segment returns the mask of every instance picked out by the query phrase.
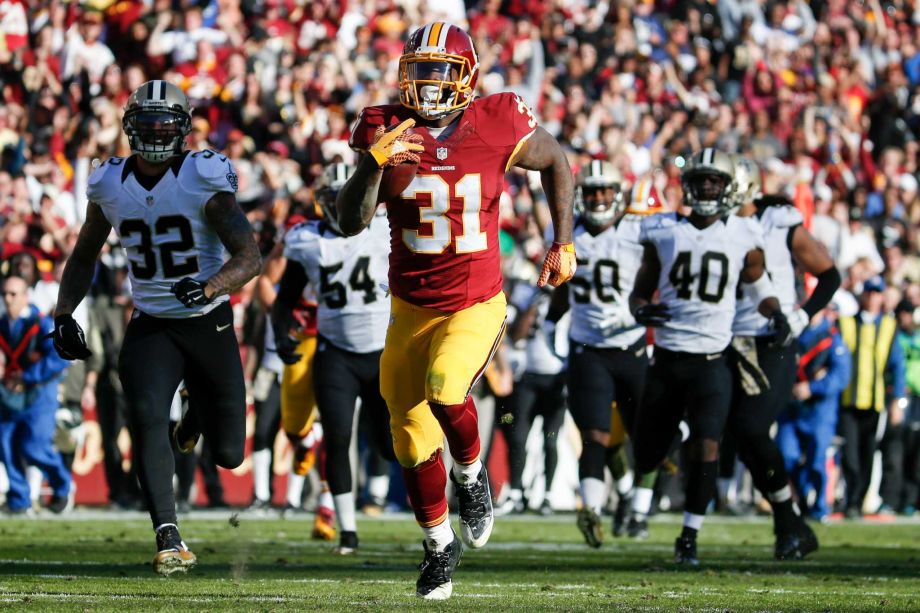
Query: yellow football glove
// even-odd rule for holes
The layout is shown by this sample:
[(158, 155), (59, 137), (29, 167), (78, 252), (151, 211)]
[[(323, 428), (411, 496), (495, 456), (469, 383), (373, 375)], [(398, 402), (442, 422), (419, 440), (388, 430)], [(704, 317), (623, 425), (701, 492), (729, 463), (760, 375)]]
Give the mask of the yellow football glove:
[(564, 284), (574, 276), (576, 269), (576, 255), (573, 243), (562, 243), (554, 242), (546, 255), (537, 287), (542, 287), (547, 284), (554, 287)]
[(413, 119), (407, 119), (398, 125), (389, 129), (379, 126), (375, 133), (373, 141), (368, 151), (373, 156), (379, 167), (392, 166), (408, 161), (419, 163), (420, 158), (417, 152), (423, 151), (422, 138), (420, 134), (406, 134), (407, 130), (414, 126), (415, 122)]

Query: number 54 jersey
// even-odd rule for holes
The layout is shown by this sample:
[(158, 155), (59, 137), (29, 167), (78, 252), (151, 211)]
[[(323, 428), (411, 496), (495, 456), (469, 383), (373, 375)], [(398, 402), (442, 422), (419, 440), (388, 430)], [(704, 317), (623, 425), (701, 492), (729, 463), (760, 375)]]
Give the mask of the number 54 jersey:
[[(536, 129), (536, 120), (520, 98), (510, 92), (474, 99), (460, 117), (437, 137), (418, 123), (411, 131), (422, 136), (424, 149), (416, 176), (400, 196), (387, 202), (391, 237), (390, 288), (394, 295), (413, 305), (452, 312), (483, 302), (497, 295), (502, 289), (498, 240), (499, 201), (505, 174), (515, 154)], [(365, 107), (352, 132), (351, 147), (365, 151), (371, 146), (376, 128), (396, 125), (409, 118), (418, 119), (413, 112), (400, 105)]]
[(644, 221), (640, 234), (640, 243), (651, 243), (656, 249), (661, 268), (658, 284), (661, 302), (667, 305), (672, 319), (655, 330), (655, 344), (669, 350), (701, 354), (713, 354), (723, 351), (729, 344), (732, 334), (731, 327), (736, 308), (736, 291), (747, 253), (752, 250), (764, 248), (762, 227), (754, 218), (731, 215), (703, 229), (696, 228), (689, 219), (672, 213), (652, 216)]
[(317, 331), (324, 338), (340, 349), (356, 353), (369, 353), (383, 349), (389, 320), (390, 302), (381, 286), (387, 280), (389, 249), (389, 234), (385, 215), (381, 212), (373, 218), (370, 225), (357, 235), (346, 237), (332, 232), (325, 223), (318, 221), (304, 222), (290, 229), (284, 239), (284, 257), (301, 264), (317, 293)]
[(229, 158), (209, 150), (178, 155), (153, 188), (148, 190), (139, 183), (136, 177), (135, 158), (110, 158), (90, 175), (87, 190), (87, 199), (99, 205), (105, 217), (113, 227), (127, 253), (133, 298), (137, 309), (151, 316), (169, 318), (184, 318), (203, 315), (229, 299), (226, 295), (218, 297), (211, 304), (186, 308), (170, 291), (172, 284), (187, 276), (204, 282), (219, 271), (224, 261), (224, 247), (204, 214), (205, 204), (218, 192), (236, 193), (237, 177)]

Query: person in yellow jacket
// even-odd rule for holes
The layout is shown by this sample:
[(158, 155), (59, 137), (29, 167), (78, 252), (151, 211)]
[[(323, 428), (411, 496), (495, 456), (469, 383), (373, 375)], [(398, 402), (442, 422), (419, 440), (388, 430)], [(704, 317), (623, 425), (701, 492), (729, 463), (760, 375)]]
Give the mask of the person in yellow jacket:
[(843, 449), (843, 472), (846, 483), (845, 508), (848, 519), (861, 517), (863, 503), (870, 481), (873, 460), (877, 445), (877, 433), (880, 413), (886, 412), (894, 418), (906, 407), (906, 377), (903, 351), (895, 339), (897, 327), (895, 317), (883, 311), (885, 284), (881, 277), (877, 276), (865, 281), (860, 299), (860, 310), (855, 316), (841, 317), (839, 321), (840, 333), (852, 356), (851, 378), (848, 385), (843, 391), (837, 432), (846, 440)]

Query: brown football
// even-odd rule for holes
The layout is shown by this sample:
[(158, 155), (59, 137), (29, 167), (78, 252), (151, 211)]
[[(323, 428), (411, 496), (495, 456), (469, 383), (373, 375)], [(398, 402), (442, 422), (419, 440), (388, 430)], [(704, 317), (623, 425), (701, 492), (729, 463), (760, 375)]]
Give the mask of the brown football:
[(418, 164), (413, 162), (404, 162), (402, 163), (385, 167), (383, 173), (378, 193), (378, 201), (383, 202), (387, 201), (400, 195), (408, 186), (412, 181), (418, 170)]

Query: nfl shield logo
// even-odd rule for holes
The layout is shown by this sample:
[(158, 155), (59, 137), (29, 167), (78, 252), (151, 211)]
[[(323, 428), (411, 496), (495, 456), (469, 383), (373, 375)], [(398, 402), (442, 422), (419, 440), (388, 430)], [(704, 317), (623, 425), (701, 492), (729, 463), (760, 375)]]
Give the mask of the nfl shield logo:
[(436, 156), (438, 160), (442, 160), (442, 161), (446, 159), (448, 155), (448, 149), (445, 147), (440, 147), (436, 149)]

